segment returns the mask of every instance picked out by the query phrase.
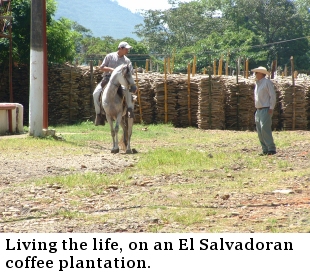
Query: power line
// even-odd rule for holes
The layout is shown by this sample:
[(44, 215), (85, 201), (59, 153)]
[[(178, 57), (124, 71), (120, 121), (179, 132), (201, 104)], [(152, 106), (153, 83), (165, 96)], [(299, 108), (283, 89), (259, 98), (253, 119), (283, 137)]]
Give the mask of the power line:
[[(234, 48), (232, 49), (222, 50), (204, 51), (199, 54), (216, 54), (225, 52), (229, 51), (231, 53), (242, 50), (244, 48), (250, 49), (253, 48), (261, 48), (274, 45), (290, 42), (305, 39), (310, 38), (310, 36), (305, 36), (303, 37), (302, 37), (291, 39), (280, 41), (265, 44), (261, 45), (255, 45), (251, 46)], [(145, 60), (140, 58), (142, 57), (162, 57), (169, 56), (169, 54), (158, 54), (154, 53), (146, 54), (133, 54), (129, 53), (128, 56), (132, 58), (136, 62), (144, 61)], [(102, 54), (94, 54), (92, 55), (87, 55), (87, 58), (105, 58), (103, 57), (107, 54), (100, 55)], [(186, 55), (197, 55), (200, 53), (186, 53)], [(141, 57), (137, 59), (133, 57)]]
[[(298, 40), (310, 38), (310, 36), (303, 36), (305, 37), (301, 37), (287, 40), (275, 42), (265, 44), (261, 45), (257, 45), (245, 47), (248, 49), (253, 48), (261, 48), (278, 44), (290, 42)], [(216, 53), (220, 53), (224, 51), (222, 50), (219, 50), (215, 51), (208, 51), (206, 52), (212, 54)], [(241, 47), (237, 48), (229, 49), (227, 51), (233, 52), (239, 50), (243, 48)], [(194, 54), (193, 52), (192, 54)]]
[(281, 41), (270, 43), (264, 45), (260, 45), (252, 46), (249, 48), (259, 47), (263, 47), (272, 45), (284, 43), (294, 41), (303, 39), (308, 38), (310, 38), (310, 36), (304, 36), (306, 37), (302, 37), (288, 40)]

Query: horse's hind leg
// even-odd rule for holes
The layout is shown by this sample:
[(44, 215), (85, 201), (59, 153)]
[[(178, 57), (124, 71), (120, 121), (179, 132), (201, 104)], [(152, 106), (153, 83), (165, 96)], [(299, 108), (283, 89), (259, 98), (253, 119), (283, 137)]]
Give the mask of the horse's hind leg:
[(127, 137), (127, 143), (126, 154), (129, 154), (134, 153), (131, 149), (131, 144), (130, 146), (132, 132), (134, 120), (134, 104), (133, 97), (131, 93), (127, 91), (125, 94), (127, 106), (127, 129), (128, 133)]

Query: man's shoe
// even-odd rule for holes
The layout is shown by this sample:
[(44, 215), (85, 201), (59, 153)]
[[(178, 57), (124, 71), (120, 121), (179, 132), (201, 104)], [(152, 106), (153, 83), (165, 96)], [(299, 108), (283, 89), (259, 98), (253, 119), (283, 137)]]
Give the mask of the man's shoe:
[(95, 126), (102, 125), (102, 119), (103, 121), (101, 114), (97, 114), (96, 117), (95, 122)]
[(268, 151), (267, 155), (272, 155), (276, 154), (276, 151)]

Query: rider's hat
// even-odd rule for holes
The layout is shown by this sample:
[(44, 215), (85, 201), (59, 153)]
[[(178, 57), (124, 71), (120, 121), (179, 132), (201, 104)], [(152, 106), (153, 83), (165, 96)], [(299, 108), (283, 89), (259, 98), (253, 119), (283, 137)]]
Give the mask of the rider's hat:
[(123, 41), (119, 43), (118, 48), (118, 49), (121, 48), (125, 48), (130, 49), (133, 47), (131, 46), (127, 43), (128, 42)]

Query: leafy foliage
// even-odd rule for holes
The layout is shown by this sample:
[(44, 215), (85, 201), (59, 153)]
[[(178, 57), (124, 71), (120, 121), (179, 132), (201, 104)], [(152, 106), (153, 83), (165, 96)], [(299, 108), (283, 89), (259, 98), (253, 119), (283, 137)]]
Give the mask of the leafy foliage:
[(156, 11), (148, 10), (143, 13), (145, 23), (136, 26), (136, 33), (148, 47), (152, 48), (152, 53), (160, 53), (171, 57), (173, 49), (177, 49), (177, 62), (181, 70), (186, 69), (186, 64), (194, 55), (198, 55), (198, 65), (206, 65), (214, 57), (219, 58), (220, 55), (235, 55), (234, 59), (243, 56), (250, 58), (252, 66), (263, 65), (269, 67), (273, 60), (277, 59), (279, 66), (285, 66), (293, 55), (296, 63), (295, 67), (301, 69), (309, 69), (308, 56), (308, 38), (306, 37), (310, 30), (309, 0), (292, 1), (288, 0), (259, 0), (255, 1), (243, 0), (202, 0), (186, 3), (175, 1), (169, 1), (175, 5), (171, 9), (164, 11)]
[[(276, 59), (279, 66), (283, 67), (290, 64), (290, 57), (294, 55), (295, 69), (300, 70), (309, 70), (310, 53), (309, 48), (310, 20), (310, 0), (249, 0), (199, 0), (186, 3), (178, 0), (168, 0), (173, 8), (166, 10), (145, 10), (140, 12), (144, 19), (143, 23), (135, 26), (136, 34), (142, 39), (138, 42), (129, 36), (119, 39), (109, 36), (99, 38), (94, 36), (91, 31), (78, 23), (65, 18), (53, 19), (56, 9), (56, 0), (47, 0), (47, 17), (48, 57), (50, 62), (61, 62), (77, 60), (81, 63), (86, 63), (90, 60), (102, 60), (107, 53), (117, 50), (117, 46), (120, 41), (124, 40), (134, 46), (129, 55), (131, 60), (139, 66), (144, 66), (146, 58), (152, 58), (154, 62), (162, 65), (165, 57), (173, 57), (175, 71), (186, 72), (188, 63), (193, 63), (193, 57), (197, 56), (197, 71), (200, 71), (207, 66), (211, 66), (213, 60), (223, 57), (233, 65), (238, 58), (248, 58), (252, 67), (262, 65), (270, 68), (272, 61)], [(22, 63), (29, 63), (30, 31), (30, 16), (31, 0), (16, 0), (12, 2), (13, 22), (13, 60)], [(8, 39), (0, 39), (0, 62), (8, 62)]]
[(66, 19), (62, 18), (58, 21), (52, 21), (50, 25), (47, 29), (48, 51), (47, 49), (48, 54), (48, 58), (49, 62), (54, 62), (63, 63), (67, 61), (72, 61), (75, 57), (76, 53), (76, 49), (74, 41), (78, 41), (81, 36), (78, 32), (71, 30), (72, 24), (71, 20)]
[[(47, 36), (48, 48), (48, 57), (49, 61), (57, 62), (72, 61), (75, 53), (74, 44), (74, 40), (73, 38), (77, 36), (77, 32), (71, 32), (71, 25), (69, 21), (65, 20), (56, 21), (52, 19), (52, 17), (56, 10), (56, 0), (47, 0), (46, 9)], [(13, 32), (13, 61), (24, 64), (29, 64), (30, 60), (30, 41), (31, 19), (31, 0), (16, 0), (11, 2), (12, 4), (12, 10), (13, 22), (12, 26)], [(0, 58), (3, 63), (8, 63), (8, 59), (9, 57), (7, 49), (8, 40), (0, 43), (0, 51), (1, 53)]]
[(241, 29), (237, 33), (230, 30), (225, 31), (221, 36), (214, 32), (210, 34), (207, 38), (200, 40), (192, 46), (183, 48), (176, 56), (176, 62), (179, 66), (175, 67), (176, 71), (185, 72), (185, 68), (187, 67), (187, 63), (191, 63), (193, 59), (193, 55), (197, 56), (197, 71), (201, 72), (208, 66), (212, 66), (213, 60), (223, 58), (233, 67), (235, 67), (238, 57), (245, 57), (250, 59), (254, 62), (258, 63), (266, 60), (267, 52), (265, 51), (261, 51), (253, 45), (259, 45), (262, 41), (251, 31), (245, 29)]

